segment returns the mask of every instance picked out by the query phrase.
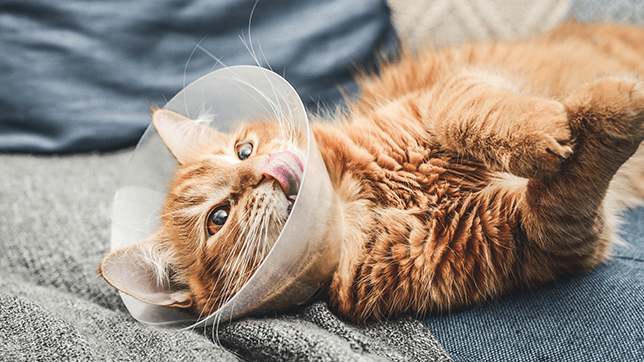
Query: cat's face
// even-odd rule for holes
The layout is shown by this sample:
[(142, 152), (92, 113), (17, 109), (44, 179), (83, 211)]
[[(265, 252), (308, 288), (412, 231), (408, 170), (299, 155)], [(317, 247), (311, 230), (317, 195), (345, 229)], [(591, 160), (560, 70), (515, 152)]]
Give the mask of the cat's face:
[[(107, 256), (101, 266), (101, 271), (106, 280), (119, 289), (149, 303), (187, 308), (191, 312), (205, 316), (211, 314), (241, 288), (268, 254), (278, 237), (288, 217), (302, 178), (305, 143), (299, 132), (274, 122), (244, 124), (229, 135), (224, 135), (168, 111), (154, 110), (153, 119), (157, 130), (181, 165), (171, 183), (161, 218), (161, 228), (154, 236), (128, 248), (127, 252), (114, 252)], [(141, 256), (136, 260), (149, 266), (148, 275), (153, 271), (158, 285), (150, 288), (158, 293), (138, 293), (132, 289), (145, 289), (151, 286), (131, 287), (120, 282), (117, 268), (127, 268), (124, 263), (116, 264), (121, 254), (131, 259), (138, 249)], [(163, 294), (153, 299), (149, 294)]]

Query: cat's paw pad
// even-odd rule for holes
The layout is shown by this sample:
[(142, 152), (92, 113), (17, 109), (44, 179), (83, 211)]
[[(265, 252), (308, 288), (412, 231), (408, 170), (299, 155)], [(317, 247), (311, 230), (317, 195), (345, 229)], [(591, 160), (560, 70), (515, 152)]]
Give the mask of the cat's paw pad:
[(583, 124), (576, 125), (576, 127), (584, 127), (600, 136), (604, 134), (610, 138), (624, 140), (634, 140), (638, 145), (644, 136), (644, 95), (641, 82), (633, 78), (602, 77), (593, 82), (582, 85), (569, 96), (565, 104), (572, 119), (584, 120)]

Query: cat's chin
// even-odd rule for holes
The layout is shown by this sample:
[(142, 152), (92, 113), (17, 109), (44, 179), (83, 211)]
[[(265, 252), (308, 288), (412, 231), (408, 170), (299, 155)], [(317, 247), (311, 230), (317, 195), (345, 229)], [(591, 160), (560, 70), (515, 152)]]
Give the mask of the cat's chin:
[(297, 196), (296, 194), (292, 195), (286, 196), (289, 203), (287, 207), (287, 217), (290, 216), (291, 212), (293, 208), (294, 203)]
[(264, 200), (264, 204), (262, 207), (266, 213), (268, 213), (280, 220), (280, 224), (284, 224), (290, 215), (292, 211), (297, 195), (295, 194), (291, 195), (287, 195), (277, 181), (265, 183), (259, 187), (258, 192), (264, 195), (264, 197), (260, 198)]
[(297, 196), (296, 194), (288, 195), (282, 193), (283, 197), (285, 197), (286, 205), (286, 212), (284, 220), (285, 223), (288, 218), (289, 218), (292, 211)]

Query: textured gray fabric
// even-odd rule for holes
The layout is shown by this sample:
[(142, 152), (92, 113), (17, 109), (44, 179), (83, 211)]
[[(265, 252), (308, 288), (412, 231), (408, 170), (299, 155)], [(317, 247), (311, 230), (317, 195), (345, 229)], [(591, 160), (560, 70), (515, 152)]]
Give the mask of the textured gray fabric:
[(360, 327), (343, 323), (329, 311), (325, 303), (319, 302), (287, 315), (242, 320), (229, 325), (222, 325), (217, 331), (199, 329), (192, 331), (162, 330), (145, 326), (135, 321), (124, 308), (117, 292), (96, 275), (96, 268), (109, 249), (110, 205), (119, 177), (129, 158), (131, 150), (109, 155), (46, 156), (0, 155), (0, 361), (193, 361), (205, 360), (222, 361), (247, 360), (284, 361), (301, 360), (336, 361), (450, 361), (449, 357), (422, 322), (410, 318)]
[(410, 318), (383, 323), (373, 323), (363, 327), (347, 324), (341, 321), (328, 310), (326, 303), (318, 302), (291, 316), (284, 316), (280, 318), (258, 320), (248, 319), (222, 328), (220, 338), (222, 344), (233, 349), (237, 346), (243, 346), (239, 353), (249, 360), (266, 361), (282, 360), (355, 361), (452, 361), (426, 327), (418, 321)]

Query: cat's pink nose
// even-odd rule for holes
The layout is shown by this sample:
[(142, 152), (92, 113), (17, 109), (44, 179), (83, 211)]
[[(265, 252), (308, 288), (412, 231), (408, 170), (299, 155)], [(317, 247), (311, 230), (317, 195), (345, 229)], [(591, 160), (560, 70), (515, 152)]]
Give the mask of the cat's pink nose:
[(288, 151), (283, 151), (272, 154), (266, 164), (261, 168), (261, 172), (265, 175), (270, 176), (279, 182), (286, 195), (288, 196), (297, 194), (303, 175), (303, 165), (302, 163), (295, 153)]

